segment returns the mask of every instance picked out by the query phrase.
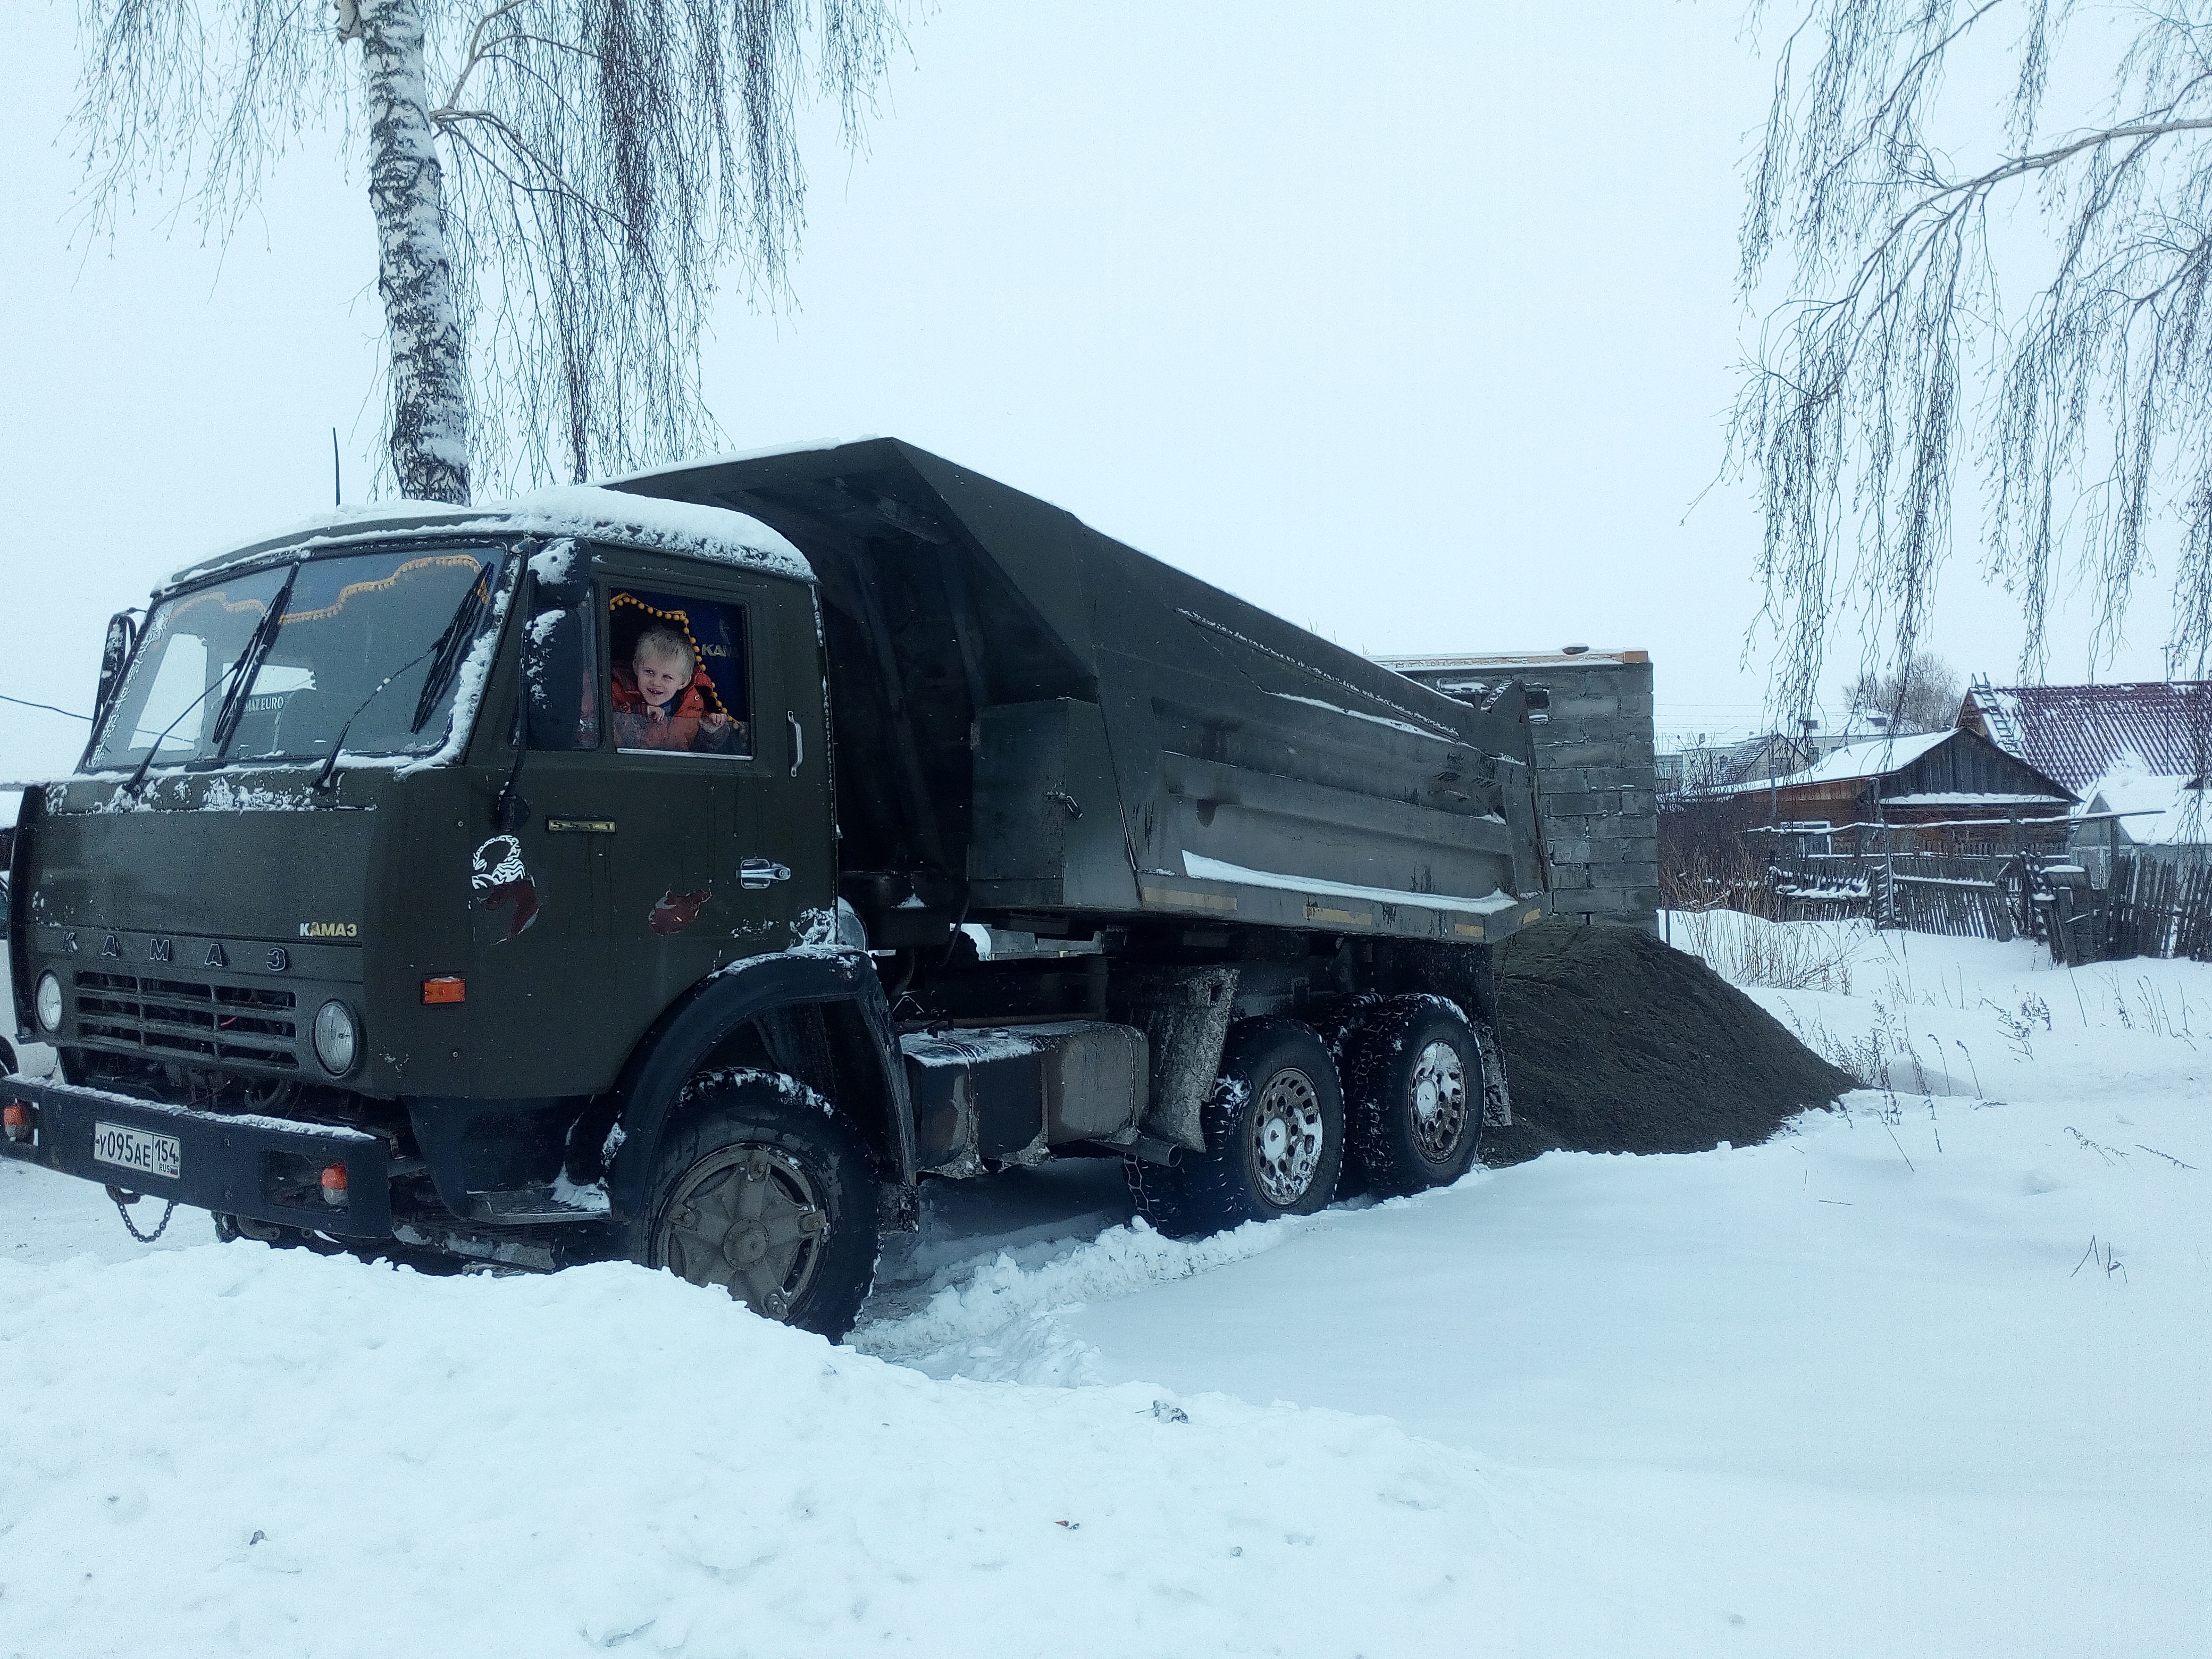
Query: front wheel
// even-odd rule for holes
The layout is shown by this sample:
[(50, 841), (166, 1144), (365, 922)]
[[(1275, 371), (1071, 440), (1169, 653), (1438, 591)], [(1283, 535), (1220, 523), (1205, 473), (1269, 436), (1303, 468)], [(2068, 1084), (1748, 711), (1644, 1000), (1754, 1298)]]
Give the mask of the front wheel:
[(877, 1252), (875, 1184), (867, 1149), (854, 1127), (814, 1092), (789, 1077), (750, 1073), (701, 1080), (687, 1096), (683, 1115), (661, 1149), (640, 1220), (633, 1225), (630, 1255), (647, 1267), (669, 1269), (694, 1285), (715, 1286), (762, 1316), (836, 1340), (848, 1332), (872, 1285)]
[(1345, 1118), (1337, 1072), (1322, 1040), (1306, 1026), (1281, 1018), (1243, 1020), (1231, 1030), (1215, 1085), (1201, 1115), (1206, 1152), (1183, 1155), (1172, 1167), (1125, 1160), (1132, 1195), (1140, 1213), (1158, 1231), (1176, 1237), (1196, 1237), (1231, 1228), (1244, 1222), (1316, 1212), (1333, 1200), (1343, 1164)]

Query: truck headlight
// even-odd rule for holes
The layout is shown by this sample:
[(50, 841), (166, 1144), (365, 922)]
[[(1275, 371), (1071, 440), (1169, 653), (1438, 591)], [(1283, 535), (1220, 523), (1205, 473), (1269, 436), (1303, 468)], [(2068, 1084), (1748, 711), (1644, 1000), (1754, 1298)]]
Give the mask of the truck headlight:
[(34, 995), (34, 1011), (37, 1022), (42, 1030), (51, 1035), (59, 1032), (64, 1016), (64, 997), (62, 986), (57, 975), (50, 970), (42, 974), (36, 983)]
[(354, 1014), (343, 1003), (334, 1000), (325, 1003), (317, 1012), (313, 1025), (313, 1044), (318, 1060), (332, 1076), (343, 1076), (354, 1067), (358, 1045), (358, 1028)]

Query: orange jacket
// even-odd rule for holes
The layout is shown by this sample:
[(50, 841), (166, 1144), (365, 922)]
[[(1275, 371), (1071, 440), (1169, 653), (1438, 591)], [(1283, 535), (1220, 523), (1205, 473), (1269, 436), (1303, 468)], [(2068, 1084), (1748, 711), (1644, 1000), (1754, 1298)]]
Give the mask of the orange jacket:
[(696, 747), (702, 718), (709, 710), (707, 698), (713, 681), (702, 670), (696, 672), (693, 681), (666, 705), (666, 719), (656, 720), (637, 686), (631, 665), (627, 660), (614, 664), (611, 675), (611, 696), (617, 747), (689, 751)]

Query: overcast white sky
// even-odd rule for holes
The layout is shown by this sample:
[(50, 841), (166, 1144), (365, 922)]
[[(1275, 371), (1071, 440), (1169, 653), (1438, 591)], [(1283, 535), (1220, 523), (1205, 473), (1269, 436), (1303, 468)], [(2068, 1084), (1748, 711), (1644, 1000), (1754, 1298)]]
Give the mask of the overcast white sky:
[[(1744, 732), (1758, 720), (1764, 666), (1739, 667), (1759, 526), (1739, 489), (1713, 491), (1735, 364), (1751, 330), (1730, 289), (1741, 157), (1764, 115), (1768, 71), (1741, 34), (1738, 0), (1607, 0), (1571, 8), (1418, 0), (1357, 9), (1285, 0), (1128, 0), (1110, 8), (1039, 0), (944, 0), (898, 69), (864, 159), (817, 143), (796, 310), (769, 316), (726, 307), (708, 362), (710, 397), (734, 448), (876, 432), (902, 436), (1055, 501), (1108, 532), (1352, 647), (1382, 654), (1551, 647), (1571, 641), (1652, 652), (1664, 731)], [(10, 244), (0, 264), (0, 483), (9, 506), (8, 639), (0, 693), (87, 708), (104, 619), (190, 557), (330, 504), (330, 428), (340, 428), (349, 500), (365, 492), (379, 436), (372, 387), (380, 329), (364, 191), (340, 170), (337, 135), (309, 136), (255, 219), (222, 252), (147, 203), (112, 246), (71, 240), (74, 167), (62, 131), (75, 70), (73, 0), (9, 0), (0, 30), (14, 73), (0, 127)], [(1960, 670), (2008, 675), (2018, 646), (2008, 604), (1976, 580), (1971, 546), (1949, 570), (1936, 645)], [(0, 774), (66, 767), (82, 726), (0, 704)], [(2161, 618), (2148, 607), (2113, 677), (2158, 674)]]

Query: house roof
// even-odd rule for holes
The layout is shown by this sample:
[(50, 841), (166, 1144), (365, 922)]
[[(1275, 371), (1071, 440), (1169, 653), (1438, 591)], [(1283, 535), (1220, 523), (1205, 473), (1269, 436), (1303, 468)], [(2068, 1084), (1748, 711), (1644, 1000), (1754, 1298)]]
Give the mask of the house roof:
[[(2200, 777), (2151, 774), (2131, 763), (2123, 763), (2084, 792), (2087, 812), (2118, 812), (2129, 815), (2119, 821), (2122, 837), (2138, 845), (2194, 845), (2212, 842), (2212, 805)], [(2103, 834), (2103, 825), (2084, 826), (2084, 833)]]
[(2207, 744), (2212, 744), (2212, 681), (2136, 682), (2096, 685), (1995, 687), (1978, 680), (1964, 698), (1956, 725), (1977, 732), (2080, 795), (2130, 756), (2150, 775), (2193, 776), (2208, 769)]
[(1904, 768), (1956, 734), (1954, 730), (1881, 738), (1835, 748), (1811, 767), (1771, 780), (1729, 786), (1705, 793), (1728, 795), (1816, 784), (1851, 781), (1887, 775)]

